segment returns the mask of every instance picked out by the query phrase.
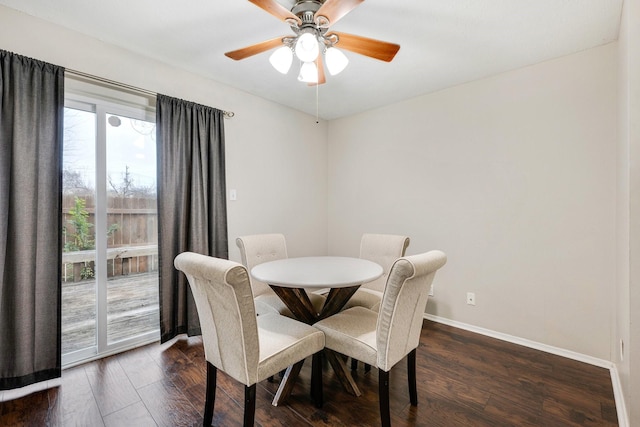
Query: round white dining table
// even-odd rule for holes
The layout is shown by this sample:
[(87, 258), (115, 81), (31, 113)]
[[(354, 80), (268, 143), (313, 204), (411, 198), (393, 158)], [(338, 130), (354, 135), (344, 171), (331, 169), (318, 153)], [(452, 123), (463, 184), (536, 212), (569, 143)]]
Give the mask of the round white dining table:
[(252, 268), (251, 275), (255, 278), (266, 283), (283, 287), (328, 288), (336, 288), (347, 287), (369, 282), (378, 278), (384, 273), (381, 266), (371, 261), (359, 258), (328, 256), (313, 256), (311, 257), (288, 258), (262, 263)]
[[(251, 275), (256, 279), (268, 284), (287, 306), (297, 319), (306, 323), (311, 324), (339, 312), (361, 284), (377, 279), (384, 273), (381, 266), (371, 261), (359, 258), (326, 256), (309, 257), (289, 258), (271, 261), (260, 264), (252, 268)], [(316, 312), (305, 290), (318, 290), (330, 288), (325, 304), (320, 313)]]
[[(381, 266), (369, 260), (347, 257), (317, 256), (311, 257), (288, 258), (266, 262), (253, 267), (251, 271), (252, 277), (269, 285), (298, 320), (311, 324), (339, 312), (361, 284), (374, 280), (382, 276), (383, 270)], [(342, 358), (326, 348), (324, 354), (331, 364), (338, 378), (348, 392), (357, 396), (361, 394)], [(275, 407), (284, 402), (289, 396), (302, 365), (303, 361), (288, 368), (273, 401)], [(325, 302), (320, 312), (316, 311), (305, 290), (317, 290), (330, 288)], [(322, 400), (322, 396), (313, 396), (313, 390), (319, 388), (313, 385), (321, 373), (319, 359), (314, 356), (313, 361), (314, 365), (313, 372), (320, 370), (320, 374), (312, 374), (312, 396), (318, 405)]]

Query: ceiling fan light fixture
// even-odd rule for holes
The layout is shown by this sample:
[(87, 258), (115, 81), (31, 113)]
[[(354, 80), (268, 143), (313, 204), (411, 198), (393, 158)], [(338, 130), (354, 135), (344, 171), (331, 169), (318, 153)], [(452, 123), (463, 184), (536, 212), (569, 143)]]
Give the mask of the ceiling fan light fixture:
[(298, 80), (302, 82), (309, 83), (318, 83), (318, 70), (316, 64), (313, 62), (303, 62), (301, 66), (299, 75), (298, 76)]
[(272, 66), (279, 72), (283, 74), (287, 74), (292, 64), (293, 58), (293, 54), (291, 48), (287, 46), (282, 46), (274, 51), (271, 55), (269, 59)]
[(329, 47), (325, 53), (325, 60), (328, 70), (331, 75), (336, 75), (343, 71), (349, 63), (348, 59), (344, 53), (338, 49), (334, 47)]
[(319, 52), (319, 44), (317, 38), (313, 32), (303, 32), (298, 38), (295, 44), (295, 53), (298, 58), (302, 61), (306, 63), (310, 62), (315, 61), (318, 56)]
[[(277, 37), (224, 53), (228, 58), (238, 61), (274, 49), (269, 58), (272, 65), (281, 73), (286, 74), (290, 71), (293, 56), (297, 56), (300, 66), (297, 80), (312, 84), (326, 84), (325, 62), (329, 75), (336, 75), (343, 71), (349, 63), (349, 59), (343, 54), (344, 50), (382, 61), (391, 62), (401, 47), (396, 44), (361, 36), (333, 31), (330, 28), (365, 0), (286, 0), (249, 0), (249, 1), (290, 26), (294, 35)], [(287, 9), (290, 3), (294, 3), (293, 8)], [(281, 3), (287, 3), (286, 7)], [(338, 46), (339, 50), (333, 47)]]

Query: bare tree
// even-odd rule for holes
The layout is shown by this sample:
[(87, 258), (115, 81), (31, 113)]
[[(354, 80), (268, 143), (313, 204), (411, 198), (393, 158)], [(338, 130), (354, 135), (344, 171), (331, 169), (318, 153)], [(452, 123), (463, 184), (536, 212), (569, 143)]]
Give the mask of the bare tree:
[(142, 197), (146, 198), (155, 196), (156, 192), (155, 186), (136, 186), (127, 164), (124, 174), (121, 174), (121, 183), (115, 183), (110, 174), (108, 177), (108, 183), (111, 190), (110, 190), (118, 196), (126, 198), (133, 197)]
[(93, 194), (94, 190), (84, 179), (82, 175), (79, 171), (73, 170), (69, 168), (65, 168), (63, 171), (63, 194), (73, 194), (81, 196)]

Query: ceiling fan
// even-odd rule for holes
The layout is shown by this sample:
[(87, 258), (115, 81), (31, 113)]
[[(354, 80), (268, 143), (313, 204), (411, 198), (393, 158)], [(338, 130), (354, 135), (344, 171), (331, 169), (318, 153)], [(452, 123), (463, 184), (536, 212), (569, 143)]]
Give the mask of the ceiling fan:
[(325, 83), (324, 62), (330, 74), (335, 75), (342, 71), (348, 63), (348, 58), (336, 47), (383, 61), (390, 62), (401, 47), (396, 44), (340, 32), (329, 31), (329, 27), (337, 22), (357, 6), (365, 0), (297, 0), (290, 11), (275, 0), (248, 0), (272, 15), (289, 24), (295, 35), (278, 37), (236, 50), (224, 53), (230, 59), (239, 60), (279, 47), (270, 57), (271, 64), (284, 75), (289, 71), (294, 55), (301, 61), (301, 65), (298, 80), (314, 85)]

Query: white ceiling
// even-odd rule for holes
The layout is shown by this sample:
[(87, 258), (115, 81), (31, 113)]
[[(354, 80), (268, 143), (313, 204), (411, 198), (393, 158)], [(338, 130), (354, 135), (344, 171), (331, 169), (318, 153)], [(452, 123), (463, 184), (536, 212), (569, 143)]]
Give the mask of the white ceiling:
[[(400, 44), (401, 48), (392, 63), (386, 63), (348, 52), (349, 66), (338, 76), (327, 75), (327, 83), (319, 86), (317, 107), (321, 118), (332, 119), (360, 112), (491, 75), (533, 64), (611, 42), (617, 39), (623, 0), (365, 0), (331, 29)], [(162, 61), (281, 104), (316, 115), (316, 89), (297, 81), (295, 65), (287, 76), (280, 74), (269, 65), (269, 51), (241, 61), (234, 61), (224, 56), (225, 52), (279, 36), (293, 34), (288, 26), (246, 0), (118, 0), (98, 1), (76, 0), (0, 0), (1, 4), (127, 49)], [(277, 0), (290, 10), (296, 0)]]

